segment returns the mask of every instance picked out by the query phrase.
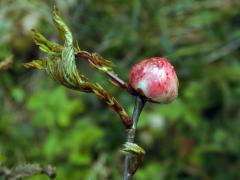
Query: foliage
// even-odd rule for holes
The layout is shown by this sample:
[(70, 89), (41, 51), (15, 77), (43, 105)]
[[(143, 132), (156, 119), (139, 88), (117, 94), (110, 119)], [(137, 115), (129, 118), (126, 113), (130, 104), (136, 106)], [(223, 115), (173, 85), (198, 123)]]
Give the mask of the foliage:
[(73, 38), (72, 34), (70, 30), (65, 23), (60, 15), (58, 10), (55, 8), (53, 11), (53, 20), (62, 37), (64, 41), (64, 46), (49, 41), (42, 35), (38, 32), (34, 30), (34, 38), (35, 42), (41, 50), (49, 54), (54, 55), (49, 59), (35, 60), (29, 63), (25, 63), (25, 67), (30, 68), (35, 68), (39, 69), (44, 70), (52, 77), (52, 79), (69, 88), (72, 89), (84, 92), (92, 92), (107, 104), (111, 108), (117, 112), (122, 120), (125, 126), (128, 127), (130, 123), (130, 118), (126, 112), (117, 101), (114, 97), (109, 94), (101, 85), (97, 83), (95, 84), (91, 83), (86, 76), (80, 74), (77, 68), (75, 60), (75, 56), (87, 56), (87, 60), (95, 67), (100, 70), (106, 72), (112, 72), (112, 63), (99, 55), (95, 53), (91, 54), (85, 51), (81, 51), (78, 46), (75, 48), (73, 44)]
[[(116, 70), (121, 77), (128, 80), (128, 73), (131, 66), (141, 59), (156, 56), (164, 56), (171, 60), (178, 74), (180, 85), (179, 99), (167, 106), (148, 104), (140, 119), (137, 139), (138, 144), (142, 144), (146, 152), (143, 165), (136, 174), (135, 180), (153, 179), (239, 179), (240, 158), (239, 154), (240, 118), (239, 110), (240, 84), (240, 75), (239, 52), (240, 43), (239, 0), (185, 0), (181, 1), (149, 0), (118, 1), (76, 0), (67, 1), (59, 0), (58, 5), (72, 30), (74, 39), (79, 42), (81, 49), (99, 53), (110, 59), (117, 65)], [(3, 166), (12, 167), (25, 162), (37, 162), (56, 165), (57, 169), (57, 179), (120, 179), (122, 159), (119, 150), (120, 145), (124, 142), (123, 128), (113, 113), (108, 111), (105, 105), (98, 101), (93, 96), (68, 90), (50, 81), (44, 73), (36, 71), (27, 71), (22, 65), (33, 59), (38, 59), (43, 56), (38, 51), (31, 38), (31, 28), (37, 29), (53, 42), (58, 38), (50, 18), (52, 6), (48, 1), (39, 1), (17, 0), (13, 3), (9, 0), (1, 0), (0, 5), (0, 63), (9, 57), (13, 56), (13, 64), (9, 70), (0, 71), (0, 133), (0, 161)], [(102, 74), (94, 71), (82, 60), (77, 63), (82, 73), (93, 82), (99, 82), (112, 94), (117, 94), (120, 102), (125, 106), (129, 114), (132, 109), (132, 101), (126, 93), (110, 86), (109, 82), (105, 81)], [(44, 179), (44, 176), (37, 176), (30, 179)], [(55, 44), (44, 48), (54, 48)]]

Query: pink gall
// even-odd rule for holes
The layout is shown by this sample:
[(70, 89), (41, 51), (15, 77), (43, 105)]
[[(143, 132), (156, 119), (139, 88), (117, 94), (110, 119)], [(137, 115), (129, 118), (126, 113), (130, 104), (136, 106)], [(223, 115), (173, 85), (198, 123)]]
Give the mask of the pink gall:
[(152, 58), (143, 60), (133, 66), (130, 72), (129, 83), (132, 88), (141, 93), (151, 101), (161, 103), (169, 103), (175, 99), (178, 95), (178, 88), (179, 84), (178, 79), (173, 66), (169, 63), (167, 59), (162, 57), (154, 57)]

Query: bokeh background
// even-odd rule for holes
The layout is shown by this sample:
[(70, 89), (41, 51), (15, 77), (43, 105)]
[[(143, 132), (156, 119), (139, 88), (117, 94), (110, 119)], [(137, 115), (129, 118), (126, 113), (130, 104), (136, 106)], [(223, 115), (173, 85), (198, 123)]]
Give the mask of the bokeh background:
[[(0, 62), (9, 58), (13, 58), (13, 64), (11, 68), (0, 72), (0, 165), (12, 167), (25, 162), (51, 164), (57, 166), (57, 179), (61, 180), (70, 179), (116, 180), (121, 179), (123, 158), (120, 150), (125, 140), (125, 131), (117, 115), (93, 95), (69, 90), (52, 81), (43, 71), (25, 69), (22, 64), (43, 56), (31, 39), (31, 29), (35, 28), (52, 40), (59, 41), (59, 35), (51, 20), (52, 7), (56, 3), (79, 44), (81, 48), (90, 52), (96, 52), (115, 63), (117, 74), (127, 81), (129, 71), (132, 65), (142, 59), (155, 56), (163, 56), (168, 58), (175, 67), (180, 81), (179, 98), (169, 105), (147, 104), (140, 119), (136, 142), (147, 151), (143, 164), (135, 176), (135, 180), (190, 179), (236, 180), (240, 178), (240, 34), (240, 2), (236, 0), (96, 0), (59, 0), (55, 1), (39, 0), (0, 0)], [(104, 75), (85, 64), (79, 68), (94, 81), (100, 83), (112, 93), (130, 113), (132, 112), (134, 99), (123, 90), (113, 87)], [(49, 179), (43, 176), (35, 176), (31, 180)]]

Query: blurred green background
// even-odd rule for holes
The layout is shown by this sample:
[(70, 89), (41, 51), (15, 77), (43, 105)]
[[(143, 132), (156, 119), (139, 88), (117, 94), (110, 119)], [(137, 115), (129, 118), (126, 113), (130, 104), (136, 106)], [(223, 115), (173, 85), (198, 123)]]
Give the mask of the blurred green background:
[[(240, 2), (236, 0), (96, 0), (57, 0), (56, 2), (44, 0), (0, 0), (0, 62), (12, 56), (14, 62), (12, 68), (0, 72), (0, 164), (5, 166), (12, 167), (25, 162), (38, 162), (44, 164), (51, 164), (57, 166), (57, 180), (71, 179), (116, 180), (121, 179), (122, 173), (123, 156), (120, 151), (125, 140), (125, 131), (117, 115), (93, 95), (69, 90), (52, 81), (45, 73), (37, 70), (26, 70), (22, 64), (44, 56), (33, 43), (30, 29), (35, 28), (52, 40), (59, 41), (59, 35), (51, 20), (52, 7), (56, 3), (67, 23), (71, 28), (81, 48), (90, 52), (97, 52), (106, 58), (112, 60), (116, 66), (115, 70), (121, 77), (127, 81), (129, 71), (132, 65), (142, 59), (155, 56), (163, 56), (168, 58), (175, 67), (180, 81), (179, 98), (169, 105), (147, 104), (140, 119), (136, 142), (147, 151), (143, 164), (135, 176), (136, 180), (189, 179), (240, 180), (240, 59)], [(84, 64), (82, 68), (93, 81), (99, 82), (116, 96), (124, 107), (131, 113), (134, 100), (123, 90), (113, 87), (104, 75)], [(43, 176), (34, 176), (31, 180), (49, 179)]]

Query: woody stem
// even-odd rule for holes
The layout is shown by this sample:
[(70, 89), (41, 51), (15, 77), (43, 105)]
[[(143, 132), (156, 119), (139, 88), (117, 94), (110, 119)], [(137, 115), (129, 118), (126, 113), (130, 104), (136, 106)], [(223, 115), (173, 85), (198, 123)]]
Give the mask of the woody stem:
[[(127, 129), (127, 133), (126, 142), (133, 143), (134, 141), (137, 125), (139, 117), (145, 104), (146, 100), (145, 100), (141, 97), (140, 96), (136, 96), (135, 105), (132, 117), (132, 125), (130, 129)], [(125, 156), (124, 169), (124, 173), (123, 180), (130, 180), (133, 175), (131, 172), (131, 168), (132, 160), (131, 154), (126, 154)]]

